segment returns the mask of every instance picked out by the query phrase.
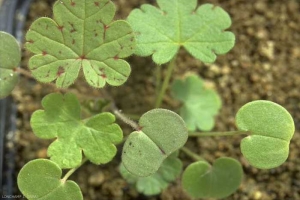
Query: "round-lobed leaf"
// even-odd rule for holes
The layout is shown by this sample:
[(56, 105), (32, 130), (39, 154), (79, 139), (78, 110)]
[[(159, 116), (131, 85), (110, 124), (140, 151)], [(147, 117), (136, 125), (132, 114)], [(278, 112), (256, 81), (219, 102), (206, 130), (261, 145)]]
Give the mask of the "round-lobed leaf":
[(205, 4), (197, 8), (197, 0), (157, 0), (160, 9), (157, 8), (148, 4), (142, 5), (140, 9), (134, 9), (130, 14), (127, 20), (131, 25), (136, 33), (137, 45), (135, 53), (140, 56), (146, 56), (153, 55), (151, 59), (158, 64), (163, 64), (171, 60), (177, 53), (180, 47), (183, 47), (196, 58), (208, 63), (214, 62), (216, 58), (216, 54), (223, 54), (228, 52), (234, 45), (235, 41), (234, 33), (223, 31), (231, 26), (231, 20), (229, 16), (222, 8), (209, 4)]
[(163, 162), (169, 155), (177, 150), (184, 145), (188, 137), (188, 133), (184, 122), (180, 116), (173, 112), (165, 109), (154, 109), (141, 116), (139, 123), (141, 130), (131, 133), (125, 143), (123, 149), (122, 157), (122, 161), (126, 169), (131, 173), (137, 176), (141, 177), (145, 177), (155, 173), (159, 168)]
[(122, 59), (131, 55), (133, 52), (135, 44), (135, 39), (130, 25), (125, 21), (120, 20), (116, 21), (112, 21), (115, 14), (115, 5), (109, 0), (98, 0), (94, 1), (86, 0), (59, 0), (53, 5), (54, 19), (43, 17), (36, 20), (31, 26), (26, 35), (26, 48), (35, 54), (29, 61), (29, 67), (33, 75), (38, 81), (47, 83), (56, 80), (56, 86), (65, 88), (71, 85), (78, 76), (80, 70), (82, 69), (87, 82), (94, 87), (101, 88), (107, 83), (111, 85), (116, 86), (123, 84), (127, 79), (131, 70), (129, 64)]
[(147, 177), (139, 177), (132, 174), (125, 168), (123, 164), (121, 164), (120, 168), (120, 172), (121, 174), (129, 183), (134, 184), (138, 192), (142, 193), (147, 196), (151, 195), (155, 195), (159, 194), (163, 190), (168, 187), (168, 185), (178, 177), (182, 169), (182, 164), (181, 160), (177, 158), (178, 154), (178, 152), (172, 153), (169, 157), (164, 160), (157, 172)]
[(74, 181), (65, 181), (61, 179), (62, 172), (59, 166), (55, 163), (49, 160), (45, 159), (38, 159), (29, 162), (25, 165), (23, 167), (20, 171), (17, 178), (18, 186), (20, 190), (25, 197), (30, 200), (83, 200), (83, 197), (79, 187)]
[(191, 164), (186, 168), (182, 176), (182, 183), (183, 187), (187, 192), (191, 196), (195, 198), (224, 198), (230, 195), (237, 190), (242, 180), (243, 176), (243, 172), (241, 164), (234, 159), (225, 157), (217, 159), (211, 167), (207, 162), (203, 161), (199, 161)]
[(236, 123), (239, 130), (252, 132), (252, 133), (241, 141), (241, 151), (250, 164), (261, 169), (267, 169), (274, 168), (284, 163), (288, 156), (289, 152), (289, 144), (295, 130), (294, 122), (293, 119), (286, 109), (275, 103), (263, 100), (259, 100), (248, 103), (240, 108), (236, 116)]
[(31, 124), (33, 131), (38, 137), (46, 139), (58, 138), (48, 147), (48, 156), (62, 168), (73, 168), (79, 165), (82, 160), (82, 153), (92, 162), (96, 164), (101, 164), (109, 162), (116, 155), (117, 150), (114, 144), (121, 142), (122, 138), (122, 129), (115, 123), (115, 116), (107, 112), (95, 115), (87, 120), (82, 121), (80, 117), (80, 105), (78, 100), (74, 94), (68, 93), (64, 95), (54, 93), (48, 95), (42, 100), (42, 104), (45, 110), (39, 110), (34, 112), (31, 119)]
[(214, 117), (218, 112), (221, 107), (221, 101), (219, 96), (215, 90), (206, 88), (205, 87), (202, 79), (196, 75), (189, 75), (183, 80), (175, 80), (171, 87), (171, 90), (174, 97), (175, 98), (183, 102), (183, 106), (180, 109), (180, 115), (185, 122), (189, 131), (194, 131), (197, 129), (204, 131), (210, 131), (214, 126), (215, 122)]
[(17, 68), (20, 62), (21, 58), (21, 54), (19, 45), (15, 38), (11, 35), (5, 32), (0, 31), (0, 47), (1, 45), (0, 52), (0, 98), (3, 98), (9, 95), (14, 88), (18, 82), (18, 76), (14, 69)]

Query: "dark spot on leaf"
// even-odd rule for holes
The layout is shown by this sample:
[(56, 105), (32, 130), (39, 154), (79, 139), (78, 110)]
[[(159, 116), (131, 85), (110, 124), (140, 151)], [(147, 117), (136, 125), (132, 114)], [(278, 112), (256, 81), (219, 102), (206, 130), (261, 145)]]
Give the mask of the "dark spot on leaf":
[(71, 4), (70, 5), (74, 7), (76, 4), (76, 3), (71, 0)]
[(114, 76), (113, 80), (116, 81), (123, 82), (123, 79), (119, 78), (115, 78)]
[(137, 131), (141, 131), (143, 128), (144, 127), (140, 126), (137, 128)]
[(126, 154), (126, 151), (122, 152), (125, 154)]
[(95, 6), (99, 7), (100, 3), (98, 2), (94, 2)]
[(96, 33), (93, 35), (96, 37), (99, 35)]
[(75, 39), (73, 39), (72, 42), (73, 46), (75, 43)]
[(106, 74), (101, 74), (100, 76), (104, 79), (108, 78), (107, 77)]
[(42, 55), (45, 56), (47, 55), (47, 53), (44, 49), (44, 51), (42, 51)]
[(65, 26), (58, 26), (57, 28), (62, 32), (64, 27)]
[(129, 142), (129, 146), (133, 145), (132, 144), (132, 142)]
[(129, 40), (132, 42), (133, 42), (135, 38), (133, 37)]
[(167, 15), (167, 12), (166, 11), (162, 11), (162, 15)]
[(50, 73), (50, 70), (48, 70), (46, 77), (49, 77)]
[(104, 25), (104, 30), (106, 30), (110, 27), (108, 25)]
[(91, 78), (90, 81), (94, 86), (95, 84), (95, 83)]
[(118, 60), (119, 59), (118, 55), (117, 55), (113, 57), (115, 59), (113, 60)]
[(82, 60), (87, 58), (85, 56), (85, 55), (82, 55), (78, 58)]
[(62, 54), (61, 50), (60, 52), (59, 50), (59, 54)]
[(61, 76), (65, 71), (63, 67), (61, 66), (60, 65), (57, 72), (57, 76)]
[(35, 42), (31, 39), (28, 41), (26, 42), (33, 44)]
[(74, 24), (70, 22), (69, 23), (72, 28), (70, 31), (70, 33), (76, 32), (76, 29), (74, 28)]

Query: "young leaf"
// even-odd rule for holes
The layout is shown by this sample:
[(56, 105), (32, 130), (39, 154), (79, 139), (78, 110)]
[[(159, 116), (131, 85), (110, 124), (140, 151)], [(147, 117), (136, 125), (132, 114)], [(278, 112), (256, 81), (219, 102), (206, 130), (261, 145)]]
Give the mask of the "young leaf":
[(135, 53), (140, 56), (148, 56), (153, 54), (152, 59), (158, 64), (163, 64), (171, 60), (177, 53), (180, 47), (183, 47), (196, 58), (208, 63), (214, 62), (216, 58), (216, 54), (223, 54), (229, 51), (234, 46), (235, 40), (235, 36), (231, 32), (223, 31), (231, 26), (231, 20), (229, 16), (222, 8), (214, 6), (210, 4), (205, 4), (197, 8), (197, 0), (157, 0), (160, 9), (147, 4), (141, 6), (141, 9), (135, 9), (129, 14), (128, 21), (136, 32), (137, 46)]
[(173, 112), (165, 109), (154, 109), (141, 116), (139, 123), (141, 130), (132, 132), (129, 136), (124, 145), (123, 150), (122, 157), (122, 161), (126, 169), (131, 173), (137, 176), (141, 177), (145, 177), (155, 173), (159, 168), (165, 159), (172, 153), (177, 150), (184, 145), (188, 137), (188, 133), (184, 123), (180, 116)]
[(62, 172), (59, 166), (55, 163), (49, 160), (45, 159), (38, 159), (28, 162), (20, 171), (17, 180), (19, 189), (26, 198), (30, 200), (38, 199), (49, 200), (83, 200), (83, 197), (79, 187), (74, 181), (65, 181), (61, 179)]
[(161, 191), (168, 187), (169, 183), (173, 181), (178, 177), (180, 173), (182, 168), (182, 164), (181, 160), (177, 158), (177, 152), (176, 152), (167, 157), (161, 165), (157, 172), (147, 177), (139, 177), (132, 174), (121, 164), (120, 168), (120, 172), (121, 174), (129, 183), (134, 184), (138, 192), (142, 193), (147, 196), (154, 195), (161, 193)]
[(0, 31), (0, 47), (1, 45), (0, 52), (0, 98), (3, 98), (9, 95), (11, 91), (12, 91), (18, 82), (18, 76), (14, 69), (17, 68), (20, 62), (21, 58), (20, 48), (18, 43), (15, 38), (11, 35), (5, 32)]
[(83, 121), (80, 118), (80, 105), (75, 95), (69, 93), (64, 96), (60, 94), (49, 94), (42, 100), (42, 104), (45, 110), (39, 110), (33, 113), (31, 120), (31, 125), (34, 133), (41, 138), (47, 139), (58, 138), (48, 147), (48, 156), (62, 168), (73, 168), (79, 165), (82, 159), (82, 152), (92, 162), (96, 164), (108, 163), (116, 154), (116, 148), (114, 144), (121, 142), (122, 138), (122, 130), (118, 125), (114, 123), (115, 117), (110, 113), (102, 113)]
[(293, 119), (286, 109), (275, 103), (268, 101), (259, 100), (248, 103), (240, 108), (236, 116), (236, 123), (239, 130), (248, 131), (252, 133), (241, 141), (241, 151), (250, 164), (257, 168), (266, 169), (274, 168), (282, 164), (287, 159), (289, 152), (289, 144), (295, 130)]
[(189, 131), (194, 131), (197, 129), (204, 131), (209, 131), (213, 128), (214, 124), (214, 117), (218, 112), (221, 107), (221, 101), (219, 96), (218, 96), (217, 92), (211, 89), (206, 89), (203, 82), (201, 78), (195, 75), (191, 75), (184, 80), (175, 80), (171, 87), (171, 90), (174, 97), (175, 98), (183, 102), (183, 105), (180, 110), (180, 115), (185, 122)]
[(243, 171), (240, 163), (234, 159), (225, 157), (217, 159), (211, 167), (206, 161), (200, 161), (190, 164), (185, 170), (182, 177), (182, 183), (183, 187), (187, 192), (190, 195), (195, 198), (224, 198), (230, 195), (237, 190), (242, 180), (243, 175)]
[(121, 58), (129, 57), (132, 54), (135, 43), (133, 32), (129, 24), (125, 21), (120, 20), (112, 22), (115, 12), (115, 5), (109, 0), (98, 0), (94, 1), (86, 0), (59, 0), (53, 5), (54, 19), (44, 17), (40, 18), (33, 23), (26, 35), (26, 47), (35, 54), (28, 63), (34, 77), (39, 81), (48, 83), (56, 79), (56, 86), (66, 88), (73, 83), (77, 77), (81, 68), (87, 81), (91, 86), (99, 88), (104, 86), (107, 83), (111, 85), (116, 86), (123, 84), (127, 79), (131, 70), (129, 64)]

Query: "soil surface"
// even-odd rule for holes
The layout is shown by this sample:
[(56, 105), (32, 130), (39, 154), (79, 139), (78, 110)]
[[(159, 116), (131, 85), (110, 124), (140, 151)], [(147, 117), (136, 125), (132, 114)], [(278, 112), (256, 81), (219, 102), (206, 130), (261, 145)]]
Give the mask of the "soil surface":
[[(300, 90), (300, 1), (296, 0), (254, 0), (250, 1), (242, 0), (198, 0), (199, 4), (210, 3), (220, 6), (230, 13), (232, 20), (232, 26), (230, 30), (236, 34), (236, 45), (228, 54), (220, 56), (214, 64), (207, 65), (193, 58), (183, 50), (178, 54), (177, 65), (173, 78), (180, 77), (184, 74), (192, 71), (204, 78), (209, 86), (215, 88), (220, 94), (223, 104), (222, 108), (216, 119), (215, 131), (223, 131), (236, 130), (234, 120), (235, 114), (240, 107), (250, 101), (258, 99), (270, 100), (278, 103), (285, 107), (293, 116), (297, 130), (291, 142), (289, 158), (282, 166), (269, 170), (260, 170), (250, 166), (242, 156), (239, 147), (242, 136), (210, 138), (190, 138), (186, 146), (212, 163), (216, 159), (223, 156), (228, 156), (238, 159), (242, 163), (245, 174), (243, 182), (236, 193), (227, 198), (239, 200), (295, 200), (300, 199), (300, 138), (299, 134), (300, 122)], [(138, 194), (134, 188), (126, 183), (121, 177), (118, 171), (118, 165), (120, 161), (120, 152), (110, 164), (97, 166), (88, 162), (70, 177), (78, 183), (86, 200), (156, 199), (169, 200), (186, 200), (190, 199), (181, 187), (179, 179), (159, 195), (151, 197), (147, 197)], [(17, 173), (25, 163), (33, 159), (47, 157), (46, 151), (50, 141), (39, 139), (32, 132), (29, 122), (31, 114), (36, 110), (41, 108), (41, 100), (45, 95), (59, 90), (49, 84), (40, 84), (22, 75), (20, 83), (14, 91), (13, 95), (18, 106), (18, 128), (16, 146), (18, 152), (17, 159)], [(150, 58), (142, 58), (133, 56), (128, 59), (132, 67), (132, 73), (125, 85), (118, 87), (107, 87), (107, 89), (115, 99), (118, 107), (126, 113), (138, 116), (153, 108), (155, 93), (155, 65)], [(99, 90), (89, 87), (82, 77), (69, 90), (78, 95), (85, 107), (96, 99), (101, 98)], [(53, 1), (36, 0), (32, 5), (28, 18), (27, 27), (38, 17), (52, 15), (51, 5)], [(117, 5), (117, 19), (126, 18), (131, 10), (147, 2), (155, 5), (155, 1), (137, 0), (113, 0)], [(165, 97), (163, 107), (178, 110), (179, 103), (173, 100), (169, 94)], [(27, 65), (30, 53), (24, 50), (22, 68), (28, 70)], [(185, 168), (192, 160), (183, 153), (179, 153)], [(131, 128), (120, 122), (126, 135), (131, 132)], [(87, 116), (92, 112), (85, 112)], [(122, 149), (122, 144), (117, 147)]]

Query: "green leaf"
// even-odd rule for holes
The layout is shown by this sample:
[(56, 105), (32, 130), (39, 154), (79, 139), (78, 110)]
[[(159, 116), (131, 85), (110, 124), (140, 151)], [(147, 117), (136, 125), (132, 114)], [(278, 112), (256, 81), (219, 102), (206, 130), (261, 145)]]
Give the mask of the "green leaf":
[(177, 150), (184, 145), (188, 137), (188, 133), (184, 123), (180, 116), (173, 112), (165, 109), (154, 109), (141, 116), (139, 123), (141, 130), (132, 132), (129, 136), (124, 145), (123, 150), (122, 157), (122, 161), (126, 169), (131, 173), (137, 176), (141, 177), (145, 177), (155, 173), (159, 168), (163, 162), (169, 155)]
[(61, 179), (62, 172), (59, 166), (55, 163), (49, 160), (45, 159), (39, 159), (28, 162), (20, 171), (17, 180), (19, 189), (26, 198), (30, 200), (82, 200), (83, 198), (82, 194), (78, 185), (73, 181), (66, 181)]
[(194, 131), (197, 129), (204, 131), (209, 131), (213, 128), (214, 124), (214, 117), (218, 112), (221, 107), (221, 101), (219, 96), (215, 90), (205, 88), (203, 81), (201, 78), (195, 75), (190, 75), (184, 80), (175, 80), (171, 87), (172, 95), (173, 93), (174, 98), (179, 100), (183, 102), (183, 105), (180, 110), (180, 115), (185, 122), (189, 131)]
[(162, 190), (163, 190), (168, 187), (168, 185), (178, 177), (182, 169), (182, 164), (181, 160), (177, 158), (177, 156), (178, 152), (176, 152), (167, 157), (161, 165), (157, 172), (147, 177), (139, 177), (132, 174), (121, 164), (120, 168), (120, 172), (121, 174), (129, 183), (134, 184), (138, 192), (143, 193), (143, 194), (148, 196), (152, 195), (156, 195), (162, 192)]
[(15, 38), (11, 35), (5, 32), (0, 31), (0, 47), (1, 45), (0, 52), (0, 98), (3, 98), (9, 95), (14, 88), (18, 82), (18, 76), (14, 69), (17, 68), (20, 62), (21, 58), (20, 48), (18, 43)]
[(80, 70), (82, 69), (87, 82), (94, 87), (101, 88), (107, 83), (111, 85), (116, 86), (123, 84), (127, 79), (131, 70), (129, 64), (122, 59), (131, 55), (135, 45), (135, 41), (132, 29), (128, 23), (122, 20), (112, 21), (115, 13), (115, 6), (110, 0), (98, 0), (94, 1), (86, 0), (59, 0), (53, 5), (54, 19), (43, 17), (36, 20), (31, 26), (26, 35), (26, 48), (35, 54), (29, 61), (29, 66), (33, 75), (38, 81), (47, 83), (56, 80), (56, 86), (64, 88), (70, 86), (78, 76)]
[(225, 157), (217, 159), (212, 166), (204, 161), (200, 161), (190, 164), (185, 170), (182, 177), (182, 183), (183, 187), (187, 192), (190, 195), (195, 198), (224, 198), (230, 195), (237, 190), (242, 180), (243, 175), (243, 171), (240, 163), (234, 159)]
[(180, 47), (183, 47), (196, 58), (208, 63), (214, 62), (216, 58), (216, 54), (223, 54), (228, 52), (234, 45), (235, 41), (234, 33), (223, 31), (231, 26), (231, 20), (229, 16), (222, 8), (209, 4), (205, 4), (197, 8), (197, 0), (157, 0), (160, 9), (147, 4), (141, 6), (141, 9), (135, 9), (129, 14), (128, 21), (136, 33), (137, 47), (134, 53), (140, 56), (148, 56), (153, 54), (152, 59), (158, 64), (163, 64), (171, 60), (177, 53)]
[(114, 115), (106, 112), (96, 115), (91, 118), (82, 121), (80, 118), (80, 105), (75, 95), (69, 93), (64, 95), (58, 94), (49, 94), (42, 100), (42, 104), (45, 110), (39, 110), (33, 113), (31, 120), (31, 125), (34, 133), (41, 138), (47, 139), (58, 138), (48, 147), (48, 156), (62, 168), (73, 168), (81, 164), (82, 156), (82, 152), (92, 162), (96, 164), (102, 164), (111, 161), (115, 155), (117, 150), (114, 144), (121, 142), (122, 138), (122, 130), (118, 125), (114, 123), (115, 119)]
[(259, 100), (248, 103), (240, 108), (236, 116), (236, 123), (239, 130), (248, 131), (252, 133), (241, 141), (241, 151), (250, 164), (261, 169), (267, 169), (274, 168), (284, 163), (288, 156), (289, 152), (289, 144), (295, 130), (294, 122), (293, 119), (286, 109), (275, 103), (268, 101)]

